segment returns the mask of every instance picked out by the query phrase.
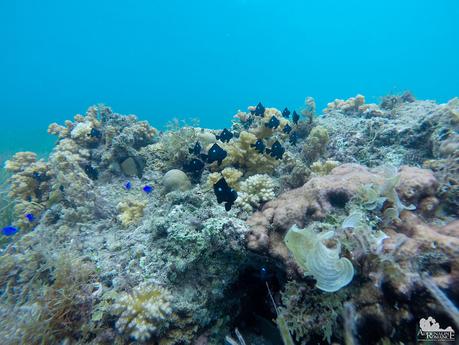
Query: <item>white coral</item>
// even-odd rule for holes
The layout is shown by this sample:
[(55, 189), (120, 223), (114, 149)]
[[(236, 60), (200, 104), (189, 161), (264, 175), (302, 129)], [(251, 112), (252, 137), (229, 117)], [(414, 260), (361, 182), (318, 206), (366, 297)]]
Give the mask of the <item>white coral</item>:
[(274, 188), (274, 184), (272, 178), (265, 174), (258, 174), (250, 177), (246, 180), (241, 183), (240, 188), (239, 196), (237, 200), (237, 205), (246, 211), (250, 212), (257, 208), (264, 202), (271, 200), (275, 197)]

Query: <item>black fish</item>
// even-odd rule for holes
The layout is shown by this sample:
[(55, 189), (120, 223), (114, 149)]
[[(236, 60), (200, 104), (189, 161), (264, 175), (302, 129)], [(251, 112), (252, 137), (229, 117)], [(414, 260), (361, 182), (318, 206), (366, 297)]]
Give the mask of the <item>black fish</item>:
[(200, 156), (210, 164), (216, 161), (218, 162), (218, 165), (221, 165), (222, 161), (226, 158), (227, 154), (228, 153), (217, 144), (215, 142), (209, 150), (207, 155), (204, 154)]
[(225, 211), (229, 211), (234, 203), (238, 196), (237, 192), (233, 189), (229, 187), (225, 179), (222, 177), (213, 187), (215, 195), (216, 195), (218, 203), (226, 202), (225, 203)]
[(289, 111), (287, 107), (283, 110), (282, 114), (284, 118), (288, 118), (291, 112)]
[(281, 146), (280, 142), (276, 140), (271, 147), (271, 149), (266, 149), (266, 153), (267, 153), (272, 157), (276, 158), (277, 159), (282, 159), (282, 157), (285, 152), (285, 148)]
[(288, 124), (286, 124), (283, 129), (283, 132), (287, 134), (288, 134), (290, 133), (292, 129), (290, 125)]
[(297, 142), (297, 134), (294, 132), (290, 134), (289, 141), (291, 145), (295, 146)]
[(276, 128), (280, 125), (280, 121), (278, 120), (276, 116), (273, 115), (269, 121), (268, 123), (265, 123), (265, 127), (272, 128), (270, 129)]
[(42, 182), (47, 180), (48, 178), (45, 173), (34, 172), (32, 175), (34, 179), (38, 182)]
[(255, 109), (256, 110), (251, 111), (251, 113), (257, 116), (263, 116), (265, 111), (265, 107), (263, 106), (261, 102), (259, 102)]
[(201, 172), (204, 168), (204, 162), (203, 162), (200, 160), (195, 158), (190, 161), (185, 163), (183, 166), (183, 170), (187, 172), (193, 173), (197, 173)]
[(254, 147), (258, 152), (262, 154), (265, 150), (265, 145), (261, 139), (259, 139), (254, 143), (256, 144), (251, 144), (251, 147)]
[(232, 139), (234, 135), (230, 131), (225, 128), (224, 129), (220, 134), (216, 136), (217, 139), (222, 141), (223, 142), (229, 142), (231, 138)]
[(102, 136), (102, 132), (99, 130), (95, 128), (92, 128), (90, 134), (89, 134), (92, 138), (96, 138), (100, 139)]
[(300, 117), (296, 111), (294, 111), (293, 114), (292, 119), (294, 123), (294, 124), (298, 124), (298, 122), (300, 118)]
[(84, 170), (88, 177), (93, 180), (97, 180), (98, 178), (98, 173), (97, 169), (93, 167), (89, 164), (87, 164), (84, 168)]
[(197, 141), (194, 146), (195, 147), (189, 148), (189, 152), (190, 154), (199, 155), (201, 152), (201, 146), (199, 142)]

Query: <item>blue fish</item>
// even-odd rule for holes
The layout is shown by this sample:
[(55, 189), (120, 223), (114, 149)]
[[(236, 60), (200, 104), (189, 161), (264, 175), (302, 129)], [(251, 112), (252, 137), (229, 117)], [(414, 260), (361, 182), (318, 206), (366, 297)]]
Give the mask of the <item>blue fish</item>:
[(143, 187), (143, 191), (148, 194), (149, 194), (153, 191), (153, 187), (148, 185), (147, 185)]
[(24, 216), (28, 219), (29, 222), (34, 222), (36, 218), (35, 217), (32, 213), (29, 213)]
[(18, 231), (18, 229), (12, 226), (6, 226), (8, 227), (4, 227), (2, 230), (3, 235), (8, 236), (10, 236), (16, 234)]
[(126, 182), (128, 183), (125, 183), (124, 188), (127, 190), (131, 190), (132, 186), (130, 181)]

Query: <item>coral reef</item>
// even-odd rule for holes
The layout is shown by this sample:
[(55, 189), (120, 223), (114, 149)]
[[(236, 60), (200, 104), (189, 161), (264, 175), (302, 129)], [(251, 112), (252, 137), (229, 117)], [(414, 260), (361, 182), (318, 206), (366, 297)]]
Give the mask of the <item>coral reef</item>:
[[(458, 99), (443, 104), (417, 100), (410, 94), (384, 96), (380, 106), (366, 103), (362, 94), (347, 100), (336, 100), (318, 117), (314, 99), (307, 97), (304, 110), (266, 107), (260, 103), (236, 114), (231, 125), (221, 131), (174, 122), (162, 133), (132, 115), (120, 115), (103, 105), (90, 107), (87, 112), (61, 125), (51, 124), (48, 132), (58, 137), (50, 156), (40, 159), (32, 152), (19, 152), (6, 162), (1, 179), (1, 226), (20, 228), (14, 237), (4, 230), (0, 244), (0, 335), (1, 344), (146, 344), (177, 345), (239, 343), (255, 344), (358, 343), (362, 344), (415, 343), (418, 321), (430, 314), (446, 326), (455, 326), (459, 296), (459, 244)], [(233, 201), (232, 208), (219, 204), (217, 197)], [(224, 178), (226, 192), (213, 187)]]

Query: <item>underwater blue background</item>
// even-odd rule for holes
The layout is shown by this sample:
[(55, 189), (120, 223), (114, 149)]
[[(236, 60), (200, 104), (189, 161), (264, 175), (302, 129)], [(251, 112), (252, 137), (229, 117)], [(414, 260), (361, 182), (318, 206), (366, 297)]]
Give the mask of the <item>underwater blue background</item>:
[(17, 150), (33, 150), (42, 153), (49, 149), (55, 139), (45, 132), (50, 122), (61, 122), (85, 111), (91, 104), (106, 103), (119, 113), (133, 113), (161, 129), (172, 118), (199, 118), (201, 126), (214, 128), (228, 126), (235, 112), (261, 101), (267, 106), (302, 108), (305, 96), (314, 96), (320, 109), (335, 98), (346, 98), (362, 92), (369, 101), (378, 101), (380, 96), (409, 89), (420, 99), (433, 99), (443, 102), (459, 94), (459, 2), (454, 0), (317, 1), (233, 0), (182, 1), (176, 0), (96, 1), (0, 0), (0, 34), (3, 42), (0, 57), (0, 112), (1, 116), (0, 159)]

